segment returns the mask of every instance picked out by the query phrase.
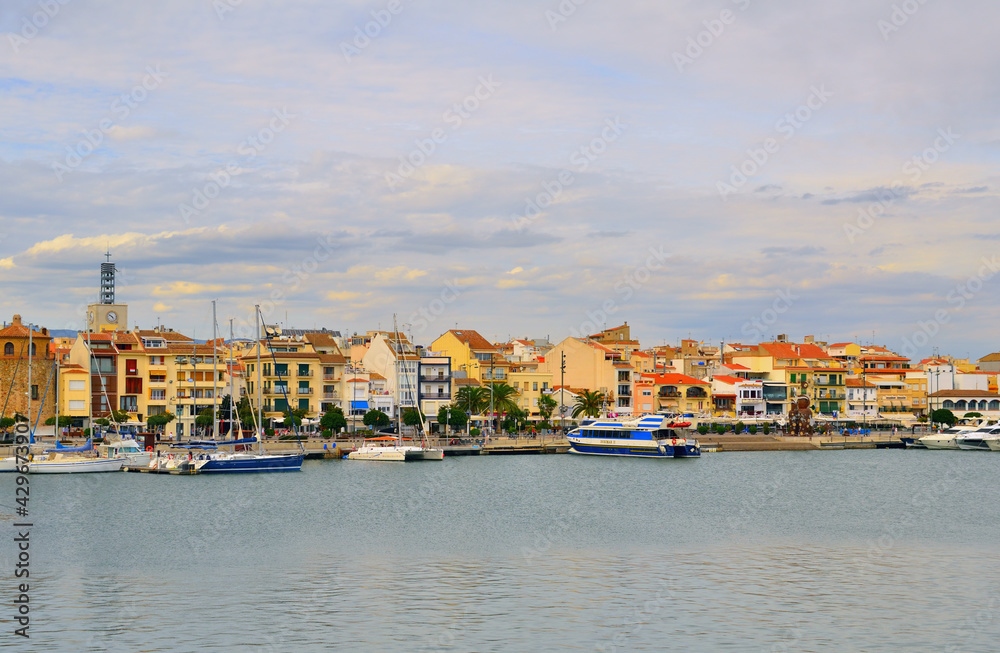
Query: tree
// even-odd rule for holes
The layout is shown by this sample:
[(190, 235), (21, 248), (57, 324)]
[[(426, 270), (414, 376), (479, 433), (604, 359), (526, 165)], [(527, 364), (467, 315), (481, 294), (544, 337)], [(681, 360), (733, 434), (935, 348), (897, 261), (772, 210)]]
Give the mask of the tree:
[(484, 388), (471, 386), (467, 386), (459, 389), (456, 395), (455, 405), (465, 410), (470, 414), (482, 414), (489, 407), (489, 392)]
[(515, 406), (512, 410), (508, 412), (506, 417), (503, 422), (502, 427), (504, 431), (511, 432), (519, 432), (523, 430), (526, 424), (528, 416), (526, 412), (520, 409)]
[(127, 411), (119, 410), (112, 410), (111, 415), (112, 421), (119, 424), (127, 422), (129, 419), (129, 414)]
[(204, 408), (199, 413), (195, 421), (196, 425), (203, 428), (212, 426), (213, 418), (213, 412), (211, 408)]
[(324, 430), (328, 430), (334, 433), (338, 433), (347, 428), (347, 421), (342, 409), (338, 406), (334, 406), (323, 414), (320, 420), (320, 425)]
[(572, 417), (576, 418), (582, 415), (590, 417), (598, 417), (603, 406), (605, 398), (602, 392), (585, 390), (576, 398), (574, 410), (572, 412)]
[(11, 417), (4, 417), (0, 419), (0, 429), (7, 429), (16, 424), (15, 418)]
[(376, 409), (370, 409), (365, 414), (363, 418), (363, 424), (371, 428), (377, 428), (389, 426), (391, 422), (389, 417), (383, 411)]
[[(505, 382), (493, 382), (490, 386), (492, 390), (492, 401), (493, 409), (495, 413), (515, 414), (519, 409), (515, 397), (520, 393)], [(487, 399), (489, 402), (489, 395)]]
[[(72, 418), (62, 415), (59, 418), (59, 427), (69, 427), (72, 423)], [(51, 416), (45, 420), (45, 425), (55, 425), (55, 416)], [(2, 423), (0, 423), (0, 427), (4, 427)]]
[(957, 422), (957, 418), (950, 409), (937, 409), (932, 412), (931, 417), (931, 422), (942, 423), (951, 426)]
[(167, 411), (163, 413), (149, 416), (147, 420), (147, 425), (150, 427), (155, 428), (161, 431), (165, 425), (176, 419), (176, 417), (172, 412)]
[(558, 407), (558, 402), (550, 395), (543, 395), (538, 398), (538, 409), (543, 421), (549, 421), (554, 411)]
[(294, 409), (284, 411), (284, 423), (286, 426), (290, 426), (294, 425), (296, 427), (301, 426), (302, 421), (308, 412), (306, 409), (298, 408), (292, 408)]
[(969, 419), (982, 418), (983, 416), (981, 413), (977, 412), (968, 412), (963, 415), (963, 419)]
[(423, 417), (419, 410), (412, 408), (408, 408), (404, 410), (402, 417), (403, 425), (414, 427), (422, 426), (423, 421)]
[(460, 430), (465, 426), (468, 421), (468, 415), (460, 408), (452, 406), (442, 406), (439, 410), (437, 420), (440, 425), (446, 424), (456, 430)]

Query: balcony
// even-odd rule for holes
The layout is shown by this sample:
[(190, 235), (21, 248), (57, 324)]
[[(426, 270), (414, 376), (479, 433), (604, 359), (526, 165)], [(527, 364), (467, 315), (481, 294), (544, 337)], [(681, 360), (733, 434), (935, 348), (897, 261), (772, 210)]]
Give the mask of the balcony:
[(322, 398), (325, 400), (339, 400), (341, 396), (337, 393), (331, 393), (327, 392), (329, 393), (323, 393)]
[(452, 375), (448, 374), (420, 374), (420, 381), (427, 382), (441, 382), (450, 381)]
[(451, 393), (421, 393), (421, 400), (451, 400)]
[(340, 379), (334, 374), (324, 374), (323, 376), (323, 380), (326, 381), (337, 381)]
[(313, 388), (309, 387), (301, 387), (297, 388), (297, 394), (302, 395), (309, 395), (313, 394)]
[(297, 376), (300, 378), (306, 378), (311, 377), (314, 375), (313, 370), (307, 370), (305, 371), (299, 370)]

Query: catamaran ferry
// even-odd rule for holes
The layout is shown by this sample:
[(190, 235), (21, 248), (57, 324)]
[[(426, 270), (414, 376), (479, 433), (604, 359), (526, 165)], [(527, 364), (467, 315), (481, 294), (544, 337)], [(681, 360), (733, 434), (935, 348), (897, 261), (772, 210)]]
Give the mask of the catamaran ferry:
[(665, 458), (699, 457), (702, 451), (697, 440), (689, 437), (683, 429), (690, 426), (690, 422), (676, 422), (674, 416), (666, 414), (655, 414), (624, 421), (598, 420), (583, 425), (569, 432), (567, 436), (571, 453), (602, 455), (654, 457)]

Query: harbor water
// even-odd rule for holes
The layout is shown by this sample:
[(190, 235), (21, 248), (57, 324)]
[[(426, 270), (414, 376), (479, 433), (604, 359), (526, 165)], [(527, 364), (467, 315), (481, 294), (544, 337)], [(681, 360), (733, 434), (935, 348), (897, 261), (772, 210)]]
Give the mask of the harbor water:
[[(707, 454), (697, 460), (641, 460), (568, 455), (463, 457), (428, 463), (306, 462), (301, 473), (190, 477), (113, 474), (31, 476), (30, 642), (13, 635), (14, 604), (6, 600), (2, 646), (35, 651), (942, 651), (995, 651), (1000, 637), (1000, 455), (958, 451), (868, 450)], [(17, 590), (14, 474), (0, 476), (5, 597)]]

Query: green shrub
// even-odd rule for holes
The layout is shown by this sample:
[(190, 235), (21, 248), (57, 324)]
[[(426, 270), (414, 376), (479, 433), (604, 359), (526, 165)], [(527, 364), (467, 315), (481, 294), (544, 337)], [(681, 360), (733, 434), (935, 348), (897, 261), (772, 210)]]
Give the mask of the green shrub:
[(322, 431), (321, 436), (326, 439), (332, 438), (333, 434), (332, 430), (328, 429)]
[(481, 434), (481, 430), (478, 428), (471, 428), (470, 431), (470, 435), (476, 437), (474, 436), (478, 436)]
[(704, 435), (707, 434), (707, 433), (709, 429), (708, 425), (702, 424), (697, 427), (698, 434)]
[(715, 424), (715, 432), (720, 435), (724, 434), (726, 432), (726, 428), (725, 425), (721, 424), (717, 424), (716, 426)]
[(762, 426), (762, 428), (763, 434), (768, 435), (770, 432), (770, 424), (766, 423)]
[(739, 434), (743, 433), (744, 429), (745, 429), (745, 425), (742, 421), (738, 421), (734, 426), (734, 433)]
[(758, 429), (756, 425), (751, 425), (749, 428), (749, 433), (753, 435), (757, 434)]

